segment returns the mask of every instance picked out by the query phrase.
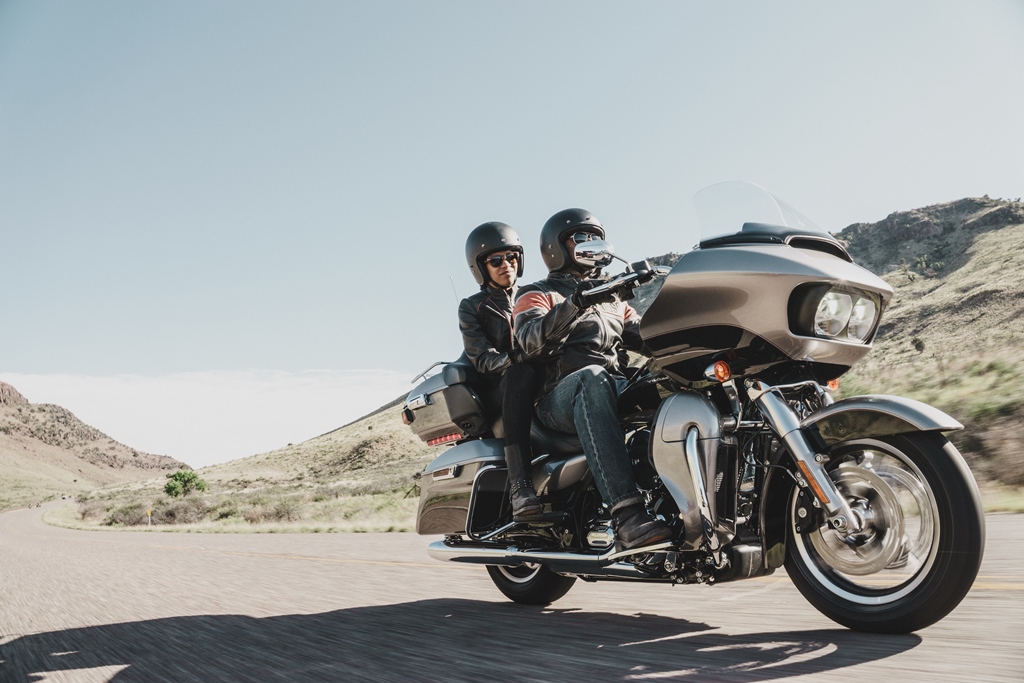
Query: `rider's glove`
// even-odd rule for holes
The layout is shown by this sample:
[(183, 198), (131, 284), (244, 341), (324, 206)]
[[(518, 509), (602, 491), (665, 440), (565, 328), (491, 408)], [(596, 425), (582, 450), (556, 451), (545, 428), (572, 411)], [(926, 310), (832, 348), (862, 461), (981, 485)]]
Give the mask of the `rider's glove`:
[(601, 303), (610, 303), (617, 300), (615, 291), (594, 292), (590, 290), (606, 283), (600, 280), (583, 280), (576, 288), (570, 298), (573, 304), (582, 310)]

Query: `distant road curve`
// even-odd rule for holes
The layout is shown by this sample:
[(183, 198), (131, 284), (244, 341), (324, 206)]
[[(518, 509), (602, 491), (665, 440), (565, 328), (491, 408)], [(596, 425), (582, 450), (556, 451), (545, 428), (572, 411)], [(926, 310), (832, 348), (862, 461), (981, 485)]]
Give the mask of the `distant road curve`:
[(938, 625), (909, 636), (874, 636), (847, 631), (819, 615), (798, 594), (783, 573), (756, 580), (712, 587), (577, 583), (566, 597), (548, 609), (522, 607), (505, 601), (481, 569), (431, 561), (424, 550), (430, 539), (410, 534), (195, 534), (144, 532), (86, 532), (50, 527), (40, 520), (45, 507), (0, 514), (0, 681), (11, 683), (34, 681), (492, 681), (777, 681), (1015, 681), (1024, 681), (1024, 567), (1024, 515), (989, 515), (987, 553), (979, 581), (958, 609)]

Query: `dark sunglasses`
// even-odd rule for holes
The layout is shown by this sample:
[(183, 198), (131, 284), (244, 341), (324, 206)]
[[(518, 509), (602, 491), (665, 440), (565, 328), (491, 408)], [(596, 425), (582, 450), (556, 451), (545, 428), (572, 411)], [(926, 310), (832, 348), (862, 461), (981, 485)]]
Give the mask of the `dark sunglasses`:
[(600, 239), (599, 235), (594, 233), (586, 232), (578, 232), (571, 235), (571, 239), (572, 239), (574, 243), (579, 244), (589, 241)]
[(511, 264), (517, 263), (519, 256), (517, 252), (510, 252), (504, 255), (496, 254), (486, 258), (486, 263), (492, 267), (497, 268), (501, 266), (503, 262), (507, 260)]

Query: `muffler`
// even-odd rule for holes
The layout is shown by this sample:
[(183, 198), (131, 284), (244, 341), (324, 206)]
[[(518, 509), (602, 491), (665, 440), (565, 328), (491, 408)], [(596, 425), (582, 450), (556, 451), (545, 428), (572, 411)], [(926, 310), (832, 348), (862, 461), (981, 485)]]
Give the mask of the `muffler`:
[(613, 550), (600, 554), (565, 551), (548, 551), (533, 549), (521, 550), (514, 546), (502, 546), (495, 544), (452, 543), (437, 540), (428, 546), (428, 555), (437, 560), (486, 565), (517, 566), (526, 563), (542, 564), (555, 572), (580, 575), (613, 576), (628, 578), (648, 578), (647, 574), (637, 569), (634, 565), (616, 560), (632, 555), (670, 550), (673, 543), (667, 542), (638, 549), (617, 552)]

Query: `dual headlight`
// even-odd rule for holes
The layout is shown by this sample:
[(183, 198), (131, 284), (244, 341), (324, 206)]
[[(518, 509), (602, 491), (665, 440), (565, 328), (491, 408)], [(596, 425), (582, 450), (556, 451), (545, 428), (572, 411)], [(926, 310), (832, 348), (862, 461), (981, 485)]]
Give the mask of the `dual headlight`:
[(794, 292), (790, 305), (790, 327), (795, 334), (860, 343), (866, 343), (871, 340), (880, 316), (882, 298), (876, 293), (829, 285), (808, 285), (799, 288)]

